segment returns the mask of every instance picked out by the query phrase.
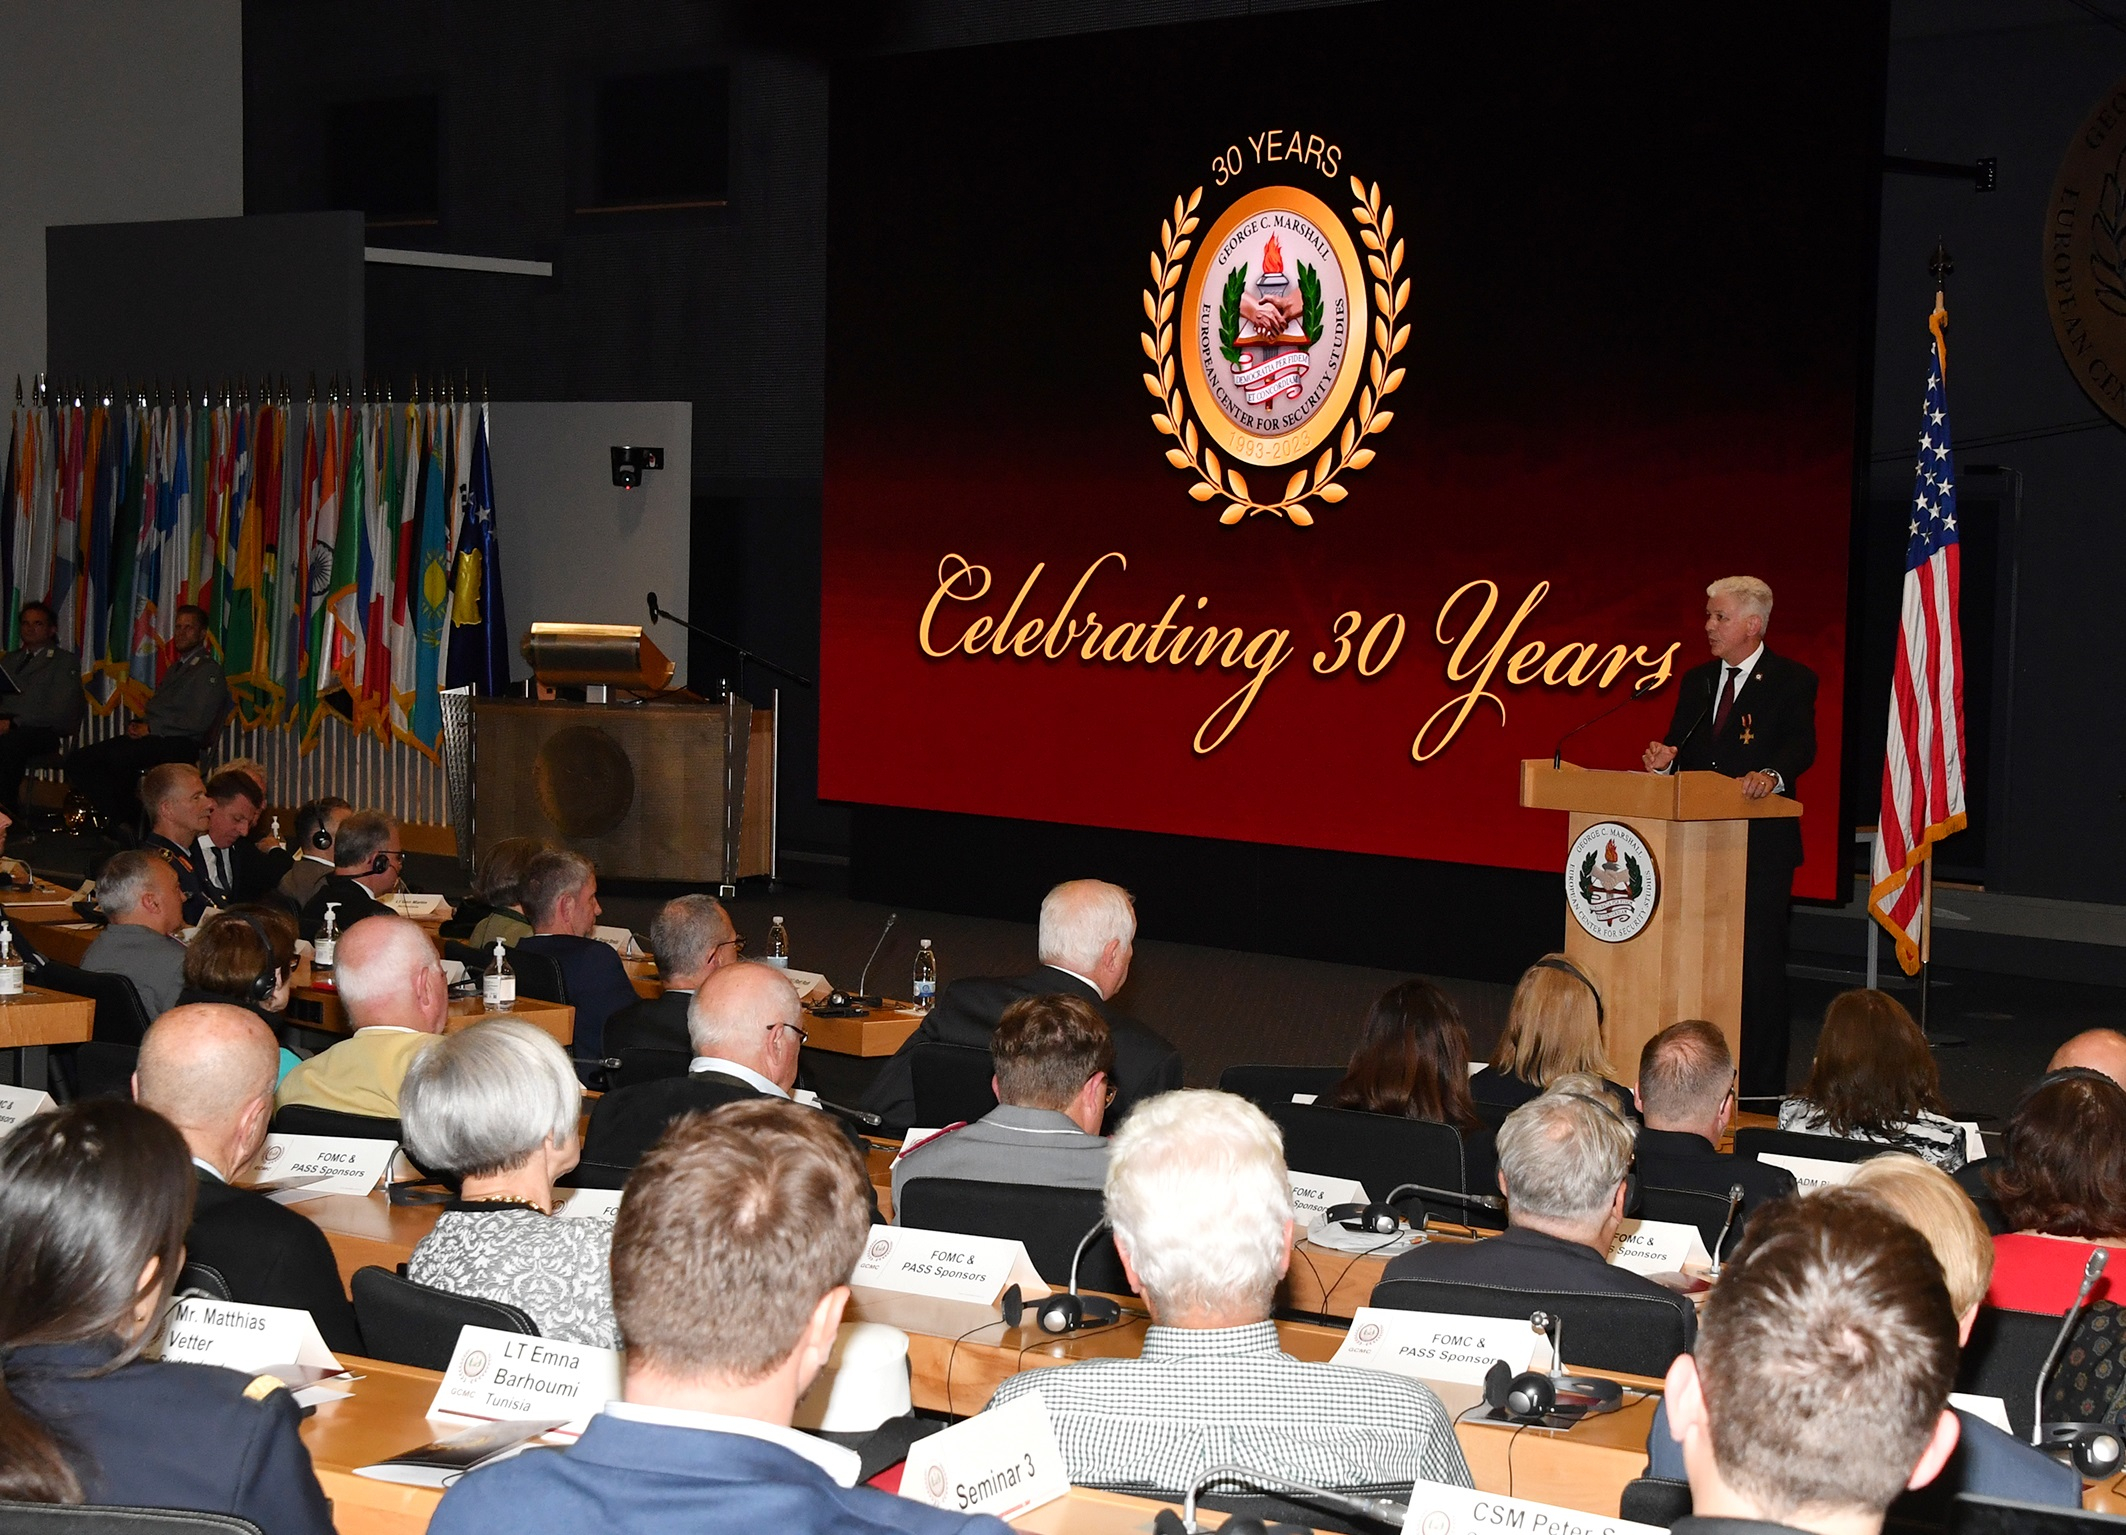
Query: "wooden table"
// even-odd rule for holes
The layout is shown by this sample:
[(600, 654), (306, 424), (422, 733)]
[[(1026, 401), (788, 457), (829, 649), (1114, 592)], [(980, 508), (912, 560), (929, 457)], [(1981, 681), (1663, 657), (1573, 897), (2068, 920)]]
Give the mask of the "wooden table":
[[(316, 985), (307, 956), (299, 959), (291, 998), (311, 1004), (318, 1010), (315, 1021), (304, 1021), (301, 1026), (332, 1033), (351, 1033), (335, 988)], [(509, 1011), (510, 1016), (518, 1017), (545, 1030), (565, 1046), (573, 1041), (574, 1007), (520, 996)], [(479, 997), (462, 997), (451, 1000), (449, 1031), (454, 1031), (489, 1015)]]
[(924, 1016), (907, 1005), (891, 1002), (858, 1018), (806, 1016), (801, 1021), (806, 1031), (808, 1048), (862, 1057), (892, 1056), (920, 1025)]
[(0, 1050), (19, 1050), (16, 1078), (20, 1085), (43, 1091), (48, 1086), (48, 1046), (84, 1043), (93, 1036), (94, 1000), (27, 985), (21, 997), (0, 1004)]

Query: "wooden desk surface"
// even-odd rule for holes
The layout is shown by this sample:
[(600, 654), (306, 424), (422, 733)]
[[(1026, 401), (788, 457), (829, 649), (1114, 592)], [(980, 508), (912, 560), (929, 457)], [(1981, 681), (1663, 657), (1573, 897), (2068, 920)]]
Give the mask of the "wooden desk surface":
[(0, 900), (0, 906), (9, 922), (29, 926), (77, 922), (79, 918), (72, 908), (73, 889), (37, 879), (33, 889), (8, 891)]
[[(299, 961), (291, 999), (311, 1004), (317, 1009), (317, 1020), (304, 1022), (303, 1026), (330, 1033), (350, 1033), (336, 989), (315, 984), (307, 957)], [(573, 1041), (574, 1007), (520, 996), (509, 1013), (543, 1029), (565, 1046)], [(454, 1031), (488, 1015), (479, 997), (462, 997), (451, 1000), (449, 1031)]]
[(809, 1048), (868, 1058), (891, 1056), (918, 1029), (924, 1016), (910, 1006), (890, 1001), (858, 1018), (820, 1017), (809, 1013), (801, 1019)]
[(95, 1003), (90, 999), (28, 985), (21, 996), (0, 1004), (0, 1049), (49, 1046), (84, 1042), (92, 1038)]

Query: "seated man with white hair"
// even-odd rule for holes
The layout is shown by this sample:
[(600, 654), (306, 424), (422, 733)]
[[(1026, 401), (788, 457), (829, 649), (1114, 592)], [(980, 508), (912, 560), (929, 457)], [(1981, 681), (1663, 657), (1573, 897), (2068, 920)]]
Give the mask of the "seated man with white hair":
[(411, 1062), (447, 1027), (448, 983), (435, 949), (423, 929), (401, 916), (374, 916), (347, 930), (339, 941), (335, 974), (337, 994), (353, 1031), (351, 1037), (300, 1063), (281, 1080), (276, 1105), (298, 1104), (376, 1118), (398, 1118), (398, 1090)]
[(1118, 1254), (1153, 1315), (1139, 1358), (1102, 1359), (1015, 1375), (996, 1390), (993, 1407), (1037, 1391), (1045, 1402), (1073, 1484), (1177, 1494), (1214, 1466), (1232, 1463), (1320, 1487), (1402, 1497), (1418, 1478), (1467, 1487), (1471, 1480), (1448, 1415), (1431, 1389), (1401, 1376), (1295, 1359), (1282, 1352), (1271, 1314), (1275, 1291), (1291, 1259), (1294, 1217), (1278, 1129), (1257, 1107), (1231, 1094), (1199, 1090), (1168, 1093), (1139, 1106), (1113, 1138), (1105, 1194)]
[(1120, 887), (1097, 880), (1072, 880), (1053, 887), (1041, 904), (1038, 934), (1039, 969), (1014, 978), (975, 977), (957, 980), (941, 990), (935, 1007), (881, 1071), (864, 1097), (862, 1107), (881, 1116), (885, 1130), (898, 1135), (916, 1118), (911, 1052), (922, 1042), (947, 1042), (986, 1050), (1006, 1007), (1024, 998), (1045, 995), (1070, 995), (1090, 1003), (1107, 1023), (1113, 1043), (1115, 1096), (1103, 1123), (1111, 1131), (1139, 1101), (1183, 1086), (1183, 1060), (1168, 1040), (1109, 1004), (1129, 977), (1136, 923), (1131, 896)]
[(460, 1190), (412, 1253), (407, 1277), (438, 1289), (519, 1305), (533, 1318), (542, 1336), (604, 1348), (621, 1346), (611, 1304), (609, 1265), (613, 1222), (608, 1218), (556, 1218), (555, 1179), (576, 1167), (582, 1147), (577, 1128), (583, 1091), (567, 1054), (549, 1034), (519, 1019), (490, 1018), (438, 1041), (414, 1060), (401, 1087), (400, 1102), (407, 1149), (423, 1168), (460, 1178)]

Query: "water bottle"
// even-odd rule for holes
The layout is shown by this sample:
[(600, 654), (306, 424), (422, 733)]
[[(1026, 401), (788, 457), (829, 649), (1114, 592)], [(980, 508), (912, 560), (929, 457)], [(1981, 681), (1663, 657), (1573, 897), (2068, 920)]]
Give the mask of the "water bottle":
[(313, 945), (312, 971), (328, 971), (334, 968), (337, 936), (336, 913), (338, 903), (327, 903), (322, 927)]
[(507, 1011), (512, 1009), (516, 994), (516, 981), (514, 971), (507, 960), (504, 940), (496, 938), (493, 948), (493, 959), (484, 972), (482, 979), (483, 1006), (490, 1011)]
[(937, 987), (937, 957), (929, 938), (919, 940), (919, 948), (914, 963), (912, 996), (917, 1011), (927, 1012), (934, 1006)]
[(10, 927), (5, 921), (0, 921), (0, 1004), (21, 997), (24, 991), (25, 979), (24, 965), (14, 946)]
[(789, 935), (782, 916), (774, 916), (768, 937), (768, 951), (764, 963), (786, 970), (789, 966)]

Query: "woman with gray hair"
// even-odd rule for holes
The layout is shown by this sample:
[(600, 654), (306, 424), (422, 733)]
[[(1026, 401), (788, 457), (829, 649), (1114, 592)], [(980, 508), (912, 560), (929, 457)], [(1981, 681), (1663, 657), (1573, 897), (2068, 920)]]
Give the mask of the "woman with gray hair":
[(412, 1254), (407, 1277), (437, 1289), (515, 1304), (529, 1313), (543, 1336), (604, 1348), (621, 1345), (611, 1303), (609, 1265), (613, 1221), (606, 1218), (555, 1219), (555, 1180), (575, 1167), (580, 1154), (581, 1087), (566, 1053), (549, 1035), (520, 1019), (492, 1018), (441, 1039), (415, 1059), (400, 1091), (399, 1104), (408, 1153), (423, 1166), (461, 1178), (460, 1192)]

